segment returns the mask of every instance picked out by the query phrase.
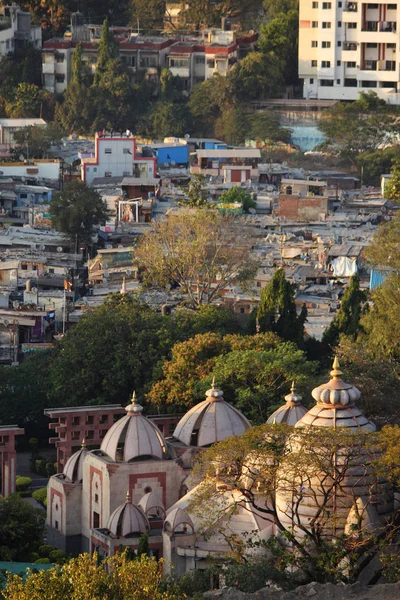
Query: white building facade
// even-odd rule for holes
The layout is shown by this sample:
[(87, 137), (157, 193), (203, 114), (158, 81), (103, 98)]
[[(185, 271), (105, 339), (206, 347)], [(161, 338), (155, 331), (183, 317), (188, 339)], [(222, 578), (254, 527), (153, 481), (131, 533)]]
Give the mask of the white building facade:
[(357, 100), (360, 92), (372, 90), (381, 98), (390, 104), (400, 104), (400, 42), (398, 33), (400, 29), (400, 4), (396, 2), (390, 3), (379, 1), (374, 3), (364, 2), (349, 2), (345, 0), (332, 0), (328, 2), (317, 0), (300, 0), (299, 45), (299, 76), (304, 82), (303, 94), (305, 99), (330, 100)]

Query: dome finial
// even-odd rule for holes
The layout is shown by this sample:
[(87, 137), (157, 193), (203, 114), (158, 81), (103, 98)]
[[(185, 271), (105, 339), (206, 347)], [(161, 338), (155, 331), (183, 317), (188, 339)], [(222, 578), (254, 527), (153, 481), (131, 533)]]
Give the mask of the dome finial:
[(215, 384), (215, 377), (214, 375), (212, 382), (212, 389), (216, 389)]
[(131, 494), (129, 489), (128, 488), (126, 495), (126, 503), (131, 503)]
[(335, 355), (335, 356), (331, 372), (330, 373), (331, 377), (336, 380), (339, 379), (342, 374), (343, 374), (341, 370), (340, 372), (340, 366), (339, 361), (337, 357), (337, 355)]
[(81, 444), (81, 448), (85, 448), (86, 446), (85, 440), (83, 437)]
[(136, 396), (136, 392), (134, 391), (132, 395), (132, 397), (131, 404), (125, 407), (125, 410), (129, 413), (134, 414), (141, 413), (143, 409), (143, 408), (137, 401)]
[(292, 395), (295, 391), (295, 383), (293, 379), (292, 384), (290, 389), (292, 393)]

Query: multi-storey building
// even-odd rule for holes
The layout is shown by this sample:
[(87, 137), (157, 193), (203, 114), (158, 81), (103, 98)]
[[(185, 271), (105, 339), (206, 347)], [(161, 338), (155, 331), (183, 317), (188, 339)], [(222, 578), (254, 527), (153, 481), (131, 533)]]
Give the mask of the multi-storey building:
[(340, 0), (323, 1), (319, 0), (300, 0), (299, 77), (304, 81), (304, 97), (308, 99), (331, 99), (356, 100), (361, 91), (373, 90), (390, 104), (400, 104), (400, 43), (398, 33), (400, 26), (400, 4), (396, 2), (390, 3), (381, 0), (376, 3)]
[(16, 6), (8, 6), (2, 8), (2, 13), (0, 16), (0, 57), (30, 45), (36, 49), (42, 48), (42, 31), (40, 25), (33, 26), (31, 20), (31, 16), (29, 12), (22, 11)]
[[(173, 74), (182, 77), (185, 89), (190, 90), (192, 86), (209, 78), (215, 73), (226, 75), (230, 68), (238, 59), (254, 48), (257, 40), (257, 33), (239, 37), (233, 32), (216, 29), (205, 30), (200, 37), (182, 36), (180, 42), (177, 37), (155, 36), (145, 36), (132, 32), (130, 28), (110, 28), (119, 46), (121, 59), (133, 77), (138, 70), (144, 70), (148, 80), (153, 82), (156, 90), (162, 68), (169, 67)], [(96, 25), (84, 25), (80, 12), (72, 15), (70, 29), (66, 31), (63, 38), (52, 38), (44, 43), (42, 55), (42, 68), (43, 84), (46, 89), (54, 93), (64, 93), (71, 79), (72, 71), (72, 55), (77, 43), (81, 42), (83, 49), (83, 59), (94, 74), (97, 66), (98, 45), (101, 35), (101, 27)]]

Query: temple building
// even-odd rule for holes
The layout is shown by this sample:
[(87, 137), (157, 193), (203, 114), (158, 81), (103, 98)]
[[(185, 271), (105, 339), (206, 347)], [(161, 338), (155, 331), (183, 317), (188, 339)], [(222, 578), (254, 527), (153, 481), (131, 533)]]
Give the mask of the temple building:
[(48, 486), (47, 518), (48, 542), (68, 553), (76, 554), (82, 551), (97, 552), (102, 556), (111, 555), (121, 546), (127, 546), (133, 550), (137, 548), (139, 538), (143, 533), (148, 532), (150, 549), (155, 556), (162, 556), (162, 531), (166, 510), (175, 504), (189, 490), (188, 476), (191, 470), (194, 456), (204, 448), (233, 435), (241, 435), (251, 424), (239, 411), (224, 400), (222, 391), (216, 388), (214, 384), (206, 393), (206, 399), (187, 412), (177, 424), (172, 437), (166, 439), (157, 426), (157, 421), (144, 416), (134, 394), (131, 404), (126, 407), (126, 415), (112, 424), (102, 439), (100, 448), (89, 451), (83, 442), (81, 448), (70, 456), (66, 462), (62, 472), (50, 478)]

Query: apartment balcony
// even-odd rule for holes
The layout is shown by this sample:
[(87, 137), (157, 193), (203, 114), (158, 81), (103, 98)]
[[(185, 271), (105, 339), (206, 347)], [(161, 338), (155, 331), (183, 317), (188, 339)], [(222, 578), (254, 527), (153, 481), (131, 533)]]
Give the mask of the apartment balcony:
[(347, 52), (350, 51), (357, 51), (358, 44), (355, 42), (343, 42), (342, 50)]
[(188, 79), (190, 76), (190, 68), (188, 67), (169, 67), (169, 69), (174, 76), (180, 76), (181, 78)]
[(347, 12), (358, 12), (358, 3), (356, 2), (348, 2), (345, 4), (344, 11)]
[(363, 26), (361, 30), (363, 32), (379, 32), (392, 33), (396, 33), (396, 22), (382, 21), (366, 21)]

